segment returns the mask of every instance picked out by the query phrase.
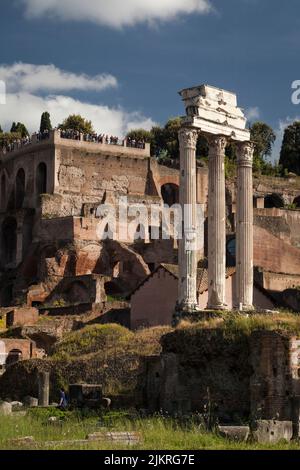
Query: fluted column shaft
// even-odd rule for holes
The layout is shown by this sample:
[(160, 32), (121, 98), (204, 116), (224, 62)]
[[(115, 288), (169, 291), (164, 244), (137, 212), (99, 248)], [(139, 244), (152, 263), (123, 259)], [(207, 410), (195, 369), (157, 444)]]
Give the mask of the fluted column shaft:
[(253, 185), (252, 176), (253, 154), (254, 147), (251, 142), (239, 144), (237, 154), (237, 163), (238, 167), (237, 182), (237, 208), (236, 263), (236, 296), (237, 294), (236, 307), (240, 310), (251, 310), (253, 307)]
[(179, 244), (179, 282), (178, 305), (181, 310), (186, 311), (194, 311), (197, 307), (197, 253), (196, 249), (197, 231), (197, 192), (196, 169), (196, 148), (198, 136), (198, 132), (194, 129), (190, 128), (183, 128), (179, 131), (180, 153), (180, 202), (184, 215), (183, 232), (183, 236)]
[(225, 150), (227, 142), (226, 138), (222, 136), (209, 136), (209, 189), (208, 212), (208, 308), (216, 310), (226, 309), (225, 300), (226, 259), (226, 213), (225, 190)]

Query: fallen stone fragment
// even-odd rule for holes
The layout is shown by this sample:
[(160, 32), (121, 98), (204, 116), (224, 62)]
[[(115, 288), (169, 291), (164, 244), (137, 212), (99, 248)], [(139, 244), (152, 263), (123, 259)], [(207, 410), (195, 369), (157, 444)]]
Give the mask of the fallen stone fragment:
[(255, 424), (253, 432), (253, 439), (259, 443), (265, 444), (270, 443), (277, 443), (282, 440), (291, 441), (293, 434), (293, 425), (291, 421), (264, 420), (258, 420)]
[(38, 399), (33, 397), (28, 396), (24, 398), (24, 405), (31, 408), (36, 407), (38, 407)]
[(121, 444), (133, 445), (137, 444), (141, 441), (141, 437), (139, 433), (133, 432), (95, 432), (97, 433), (90, 434), (87, 436), (87, 440), (90, 441), (110, 441), (117, 442)]
[(2, 402), (1, 404), (0, 402), (0, 415), (2, 415), (6, 416), (11, 414), (12, 412), (12, 407), (11, 403), (6, 402)]
[(250, 427), (248, 426), (219, 426), (218, 429), (221, 436), (226, 438), (229, 439), (237, 441), (247, 441), (248, 438), (250, 433)]
[(24, 437), (23, 437), (12, 439), (8, 442), (12, 445), (19, 446), (27, 445), (30, 444), (30, 445), (35, 444), (35, 440), (33, 436), (26, 436)]

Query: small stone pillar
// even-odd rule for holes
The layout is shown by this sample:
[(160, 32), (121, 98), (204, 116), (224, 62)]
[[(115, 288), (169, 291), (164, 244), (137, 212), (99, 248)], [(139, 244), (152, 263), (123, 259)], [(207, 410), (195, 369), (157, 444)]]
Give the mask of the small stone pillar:
[(38, 375), (38, 400), (39, 406), (45, 407), (49, 406), (49, 392), (50, 376), (49, 372), (40, 372)]
[(226, 213), (225, 190), (225, 150), (227, 143), (226, 137), (219, 135), (208, 135), (209, 149), (209, 185), (208, 208), (208, 299), (208, 309), (217, 310), (222, 310), (226, 309), (225, 296), (226, 263)]
[(197, 253), (196, 249), (197, 245), (197, 191), (196, 168), (196, 148), (198, 136), (198, 131), (193, 128), (186, 127), (179, 130), (180, 154), (180, 204), (182, 208), (183, 218), (183, 233), (179, 245), (179, 290), (177, 312), (191, 312), (197, 310)]
[(240, 143), (237, 147), (237, 163), (238, 167), (237, 184), (237, 197), (236, 238), (236, 293), (237, 297), (236, 304), (236, 309), (244, 311), (253, 310), (253, 284), (254, 280), (253, 267), (253, 189), (252, 172), (254, 145), (250, 142)]

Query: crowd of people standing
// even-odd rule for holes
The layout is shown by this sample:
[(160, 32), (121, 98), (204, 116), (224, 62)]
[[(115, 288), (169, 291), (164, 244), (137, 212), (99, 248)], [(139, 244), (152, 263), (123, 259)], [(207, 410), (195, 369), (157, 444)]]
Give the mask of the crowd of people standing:
[(145, 140), (138, 140), (130, 138), (120, 139), (116, 136), (104, 134), (91, 133), (87, 134), (82, 134), (78, 131), (72, 130), (65, 130), (59, 129), (61, 138), (76, 140), (82, 140), (86, 142), (91, 142), (109, 145), (118, 145), (127, 147), (145, 149)]
[(31, 138), (28, 136), (21, 138), (17, 138), (13, 140), (9, 140), (2, 142), (2, 151), (3, 153), (7, 153), (12, 152), (21, 148), (22, 147), (31, 143)]
[[(91, 134), (83, 134), (76, 130), (70, 129), (66, 130), (62, 129), (58, 129), (61, 138), (66, 139), (76, 140), (78, 141), (82, 140), (86, 142), (91, 142), (109, 145), (116, 145), (133, 148), (145, 149), (145, 141), (131, 138), (120, 139), (116, 136), (105, 134), (89, 133)], [(2, 142), (2, 152), (5, 153), (11, 152), (19, 149), (24, 146), (32, 143), (33, 142), (40, 142), (49, 139), (50, 135), (50, 130), (44, 130), (43, 132), (39, 132), (35, 133), (32, 137), (28, 136), (21, 138), (17, 138), (13, 140), (9, 140)]]

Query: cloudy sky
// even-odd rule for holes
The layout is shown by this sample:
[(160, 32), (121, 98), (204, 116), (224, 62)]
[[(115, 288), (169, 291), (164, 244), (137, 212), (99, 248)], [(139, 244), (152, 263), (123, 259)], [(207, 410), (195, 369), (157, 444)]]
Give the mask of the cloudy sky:
[(192, 0), (2, 0), (0, 22), (1, 49), (0, 56), (0, 79), (4, 80), (7, 86), (6, 105), (0, 103), (0, 126), (9, 130), (12, 121), (23, 121), (32, 132), (38, 128), (41, 112), (49, 110), (54, 126), (70, 113), (79, 113), (92, 120), (96, 130), (122, 135), (132, 127), (150, 127), (155, 123), (163, 124), (170, 117), (184, 113), (177, 91), (185, 87), (206, 83), (234, 91), (238, 94), (239, 105), (245, 109), (250, 120), (262, 119), (273, 126), (279, 137), (274, 153), (275, 159), (280, 149), (280, 141), (285, 125), (300, 115), (300, 107), (291, 103), (291, 83), (300, 78), (299, 60), (300, 54), (300, 0)]

